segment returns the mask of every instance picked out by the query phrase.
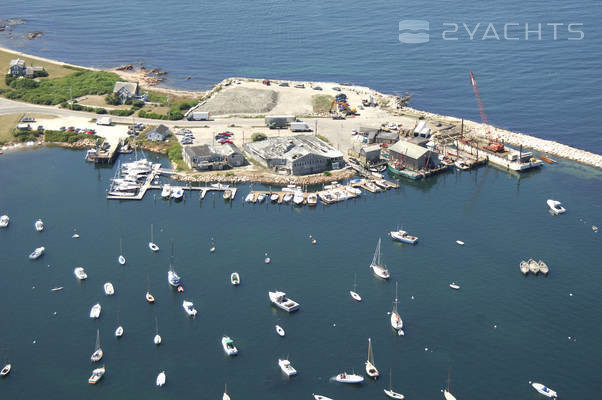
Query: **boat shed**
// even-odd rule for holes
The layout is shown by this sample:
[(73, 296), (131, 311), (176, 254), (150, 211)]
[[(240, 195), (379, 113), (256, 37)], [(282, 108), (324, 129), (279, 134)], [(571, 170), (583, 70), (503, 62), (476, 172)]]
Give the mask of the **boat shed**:
[(435, 155), (428, 149), (407, 141), (400, 140), (389, 148), (390, 162), (393, 164), (400, 164), (407, 168), (414, 170), (429, 169), (434, 168), (438, 166), (438, 157)]
[(211, 146), (213, 145), (185, 146), (182, 151), (183, 158), (189, 167), (198, 170), (221, 170), (246, 165), (247, 162), (239, 148), (233, 144), (225, 143), (227, 144)]
[(372, 163), (380, 161), (381, 146), (377, 144), (373, 145), (365, 146), (360, 149), (359, 154), (359, 158), (366, 163)]

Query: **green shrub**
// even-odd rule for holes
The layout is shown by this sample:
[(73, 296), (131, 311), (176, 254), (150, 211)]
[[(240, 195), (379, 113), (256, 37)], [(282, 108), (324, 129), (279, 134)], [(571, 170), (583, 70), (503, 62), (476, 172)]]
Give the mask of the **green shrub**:
[(39, 71), (35, 71), (33, 76), (35, 77), (33, 78), (44, 77), (48, 77), (49, 75), (49, 74), (46, 70), (43, 70)]
[(327, 176), (331, 176), (332, 175), (331, 172), (327, 171), (325, 171), (324, 170), (323, 175)]
[(61, 131), (47, 130), (45, 133), (45, 141), (48, 142), (71, 143), (74, 143), (80, 140), (85, 139), (98, 139), (98, 136), (73, 132)]
[(132, 115), (135, 111), (134, 109), (128, 109), (126, 110), (111, 110), (110, 109), (109, 114), (117, 116), (128, 116)]
[(105, 102), (109, 105), (121, 105), (121, 98), (117, 95), (113, 93), (109, 93), (105, 98)]
[(96, 114), (106, 114), (107, 112), (108, 111), (104, 108), (98, 107), (100, 108), (96, 108), (95, 111)]
[(253, 142), (261, 141), (267, 139), (267, 135), (263, 133), (257, 132), (252, 134), (251, 138)]
[(132, 107), (135, 108), (139, 109), (145, 106), (145, 102), (141, 100), (137, 100), (132, 103)]
[(39, 87), (40, 86), (39, 82), (29, 78), (19, 78), (21, 79), (16, 79), (11, 82), (10, 85), (13, 88), (18, 90), (25, 89), (35, 89)]
[(176, 142), (168, 148), (168, 157), (170, 160), (175, 162), (183, 159), (182, 156), (182, 146), (178, 143)]
[(6, 74), (5, 77), (5, 82), (7, 86), (10, 86), (11, 84), (16, 78), (14, 77), (10, 74)]

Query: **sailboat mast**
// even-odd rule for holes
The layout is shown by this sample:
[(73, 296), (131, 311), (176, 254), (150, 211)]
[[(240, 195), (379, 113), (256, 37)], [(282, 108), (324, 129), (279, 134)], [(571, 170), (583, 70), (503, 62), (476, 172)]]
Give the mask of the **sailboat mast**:
[(155, 225), (151, 224), (151, 242), (155, 243), (154, 242), (153, 238), (154, 234), (154, 226)]
[(392, 370), (390, 367), (390, 383), (389, 390), (392, 391)]

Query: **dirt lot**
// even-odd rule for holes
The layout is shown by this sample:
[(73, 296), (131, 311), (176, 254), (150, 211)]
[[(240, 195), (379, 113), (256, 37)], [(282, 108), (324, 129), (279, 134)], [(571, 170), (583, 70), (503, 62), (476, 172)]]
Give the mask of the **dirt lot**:
[(275, 107), (278, 101), (278, 95), (276, 91), (262, 88), (255, 88), (236, 86), (223, 89), (210, 98), (204, 105), (199, 108), (199, 111), (207, 111), (214, 115), (256, 113), (254, 114), (269, 113)]

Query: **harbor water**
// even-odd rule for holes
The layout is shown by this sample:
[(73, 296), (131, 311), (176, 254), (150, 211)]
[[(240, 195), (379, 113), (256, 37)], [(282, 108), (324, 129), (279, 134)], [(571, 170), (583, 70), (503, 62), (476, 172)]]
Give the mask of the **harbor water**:
[[(9, 228), (0, 230), (0, 289), (1, 353), (14, 365), (11, 374), (0, 381), (2, 399), (57, 398), (120, 399), (219, 398), (226, 383), (232, 399), (310, 399), (313, 392), (337, 399), (381, 398), (392, 367), (393, 389), (412, 399), (440, 399), (450, 373), (450, 390), (458, 398), (537, 398), (528, 381), (542, 382), (557, 391), (560, 397), (574, 399), (595, 398), (602, 388), (598, 374), (600, 326), (601, 234), (593, 232), (592, 225), (602, 226), (601, 173), (568, 161), (518, 176), (488, 166), (468, 172), (449, 172), (421, 182), (402, 181), (399, 189), (377, 194), (363, 193), (359, 199), (317, 208), (242, 203), (250, 187), (244, 184), (231, 204), (212, 192), (201, 202), (198, 192), (187, 192), (182, 202), (161, 200), (158, 190), (150, 191), (142, 201), (107, 201), (105, 192), (116, 168), (83, 164), (84, 151), (45, 148), (7, 153), (0, 160), (0, 213), (11, 216)], [(376, 365), (382, 374), (379, 381), (345, 386), (329, 379), (341, 371), (362, 373), (371, 337)], [(87, 383), (98, 328), (107, 373), (96, 387)], [(291, 316), (269, 305), (268, 290), (283, 290), (302, 307)], [(382, 257), (391, 272), (391, 281), (375, 279), (369, 268), (378, 238), (382, 237)], [(396, 281), (399, 285), (399, 310), (404, 322), (405, 336), (396, 336), (388, 323)], [(549, 276), (521, 276), (518, 262), (530, 258), (545, 260), (550, 268)], [(183, 279), (185, 293), (176, 293), (167, 283), (172, 238), (175, 244), (174, 268)], [(386, 233), (400, 227), (420, 238), (416, 246), (393, 243)], [(229, 359), (219, 343), (224, 334), (234, 339), (240, 355)], [(278, 358), (289, 358), (299, 375), (287, 379), (277, 367)], [(560, 199), (569, 211), (561, 216), (549, 215), (546, 199)], [(193, 301), (199, 313), (191, 320), (182, 309), (182, 300)], [(162, 249), (156, 255), (147, 248), (152, 223), (155, 229), (154, 240)], [(88, 318), (90, 307), (99, 301), (103, 313), (98, 321)], [(79, 283), (73, 276), (74, 267), (84, 266), (89, 279)], [(26, 256), (38, 246), (46, 246), (46, 254), (32, 262)], [(168, 383), (162, 388), (155, 387), (155, 376), (165, 369)], [(105, 297), (102, 287), (109, 280), (115, 285), (116, 295)], [(233, 287), (228, 280), (232, 271), (240, 272), (242, 285)], [(126, 333), (120, 340), (113, 336), (118, 317)], [(350, 299), (355, 274), (361, 304)], [(156, 304), (146, 304), (147, 275)], [(156, 317), (163, 344), (153, 345)], [(32, 225), (41, 217), (47, 229), (39, 234)], [(285, 338), (277, 336), (273, 325), (279, 324), (288, 332)], [(121, 238), (127, 265), (118, 265)], [(448, 288), (452, 280), (462, 286), (458, 292)], [(211, 237), (217, 250), (210, 254)], [(264, 264), (266, 251), (273, 261)]]

